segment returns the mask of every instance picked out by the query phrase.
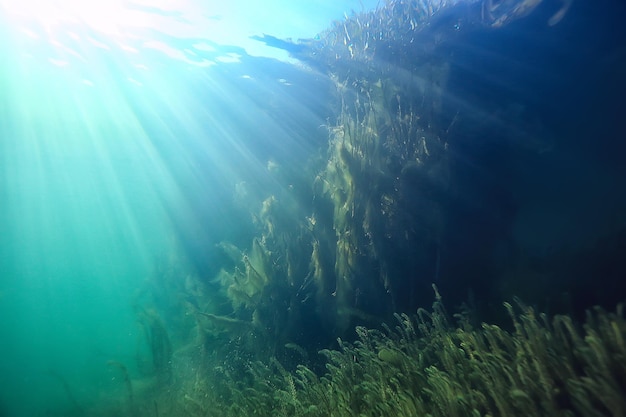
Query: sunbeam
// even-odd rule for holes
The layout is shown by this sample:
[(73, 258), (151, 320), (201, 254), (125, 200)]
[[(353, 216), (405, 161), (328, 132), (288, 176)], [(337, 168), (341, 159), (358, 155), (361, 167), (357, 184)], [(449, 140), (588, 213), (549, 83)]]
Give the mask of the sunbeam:
[[(574, 322), (591, 305), (612, 309), (625, 295), (626, 198), (624, 132), (626, 36), (619, 25), (626, 15), (620, 0), (341, 0), (0, 0), (0, 323), (0, 417), (308, 416), (595, 415), (624, 411), (625, 352), (626, 328), (622, 314), (593, 313), (584, 328)], [(550, 322), (539, 308), (568, 313)], [(442, 304), (462, 306), (460, 315), (446, 312)]]

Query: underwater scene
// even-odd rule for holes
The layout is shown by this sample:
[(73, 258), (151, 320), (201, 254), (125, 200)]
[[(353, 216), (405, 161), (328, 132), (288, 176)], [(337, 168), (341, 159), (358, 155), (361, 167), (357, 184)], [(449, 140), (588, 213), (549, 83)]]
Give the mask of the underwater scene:
[(626, 3), (620, 0), (400, 0), (290, 1), (114, 0), (99, 2), (60, 0), (0, 0), (0, 299), (0, 417), (228, 417), (233, 416), (366, 417), (626, 416)]

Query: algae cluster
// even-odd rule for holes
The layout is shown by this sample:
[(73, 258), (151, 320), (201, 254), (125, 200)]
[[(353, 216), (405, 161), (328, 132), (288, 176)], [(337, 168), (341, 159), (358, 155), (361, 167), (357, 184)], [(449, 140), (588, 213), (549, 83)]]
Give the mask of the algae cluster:
[[(515, 307), (508, 303), (504, 305), (510, 317), (510, 330), (487, 323), (474, 325), (468, 310), (456, 315), (456, 323), (452, 324), (437, 292), (432, 310), (419, 309), (416, 315), (397, 314), (395, 326), (384, 326), (379, 330), (356, 327), (357, 340), (351, 344), (339, 338), (337, 350), (322, 350), (326, 370), (317, 372), (303, 364), (287, 370), (276, 358), (260, 361), (231, 352), (209, 368), (200, 368), (180, 382), (173, 398), (154, 397), (164, 415), (215, 416), (269, 415), (276, 416), (608, 416), (624, 415), (626, 403), (626, 322), (622, 304), (612, 314), (598, 308), (588, 312), (584, 326), (580, 326), (564, 315), (549, 317), (518, 301)], [(143, 415), (153, 415), (147, 410)]]
[[(281, 350), (280, 346), (293, 341), (294, 335), (304, 331), (303, 340), (321, 332), (326, 337), (345, 333), (356, 323), (375, 324), (411, 302), (407, 299), (420, 290), (405, 287), (406, 274), (417, 274), (424, 283), (437, 280), (441, 255), (441, 243), (445, 228), (446, 193), (448, 185), (448, 166), (447, 145), (440, 122), (441, 103), (448, 70), (446, 60), (410, 61), (398, 56), (391, 61), (368, 55), (385, 51), (408, 52), (405, 45), (388, 43), (393, 39), (410, 42), (406, 37), (421, 34), (423, 26), (448, 5), (445, 1), (437, 4), (391, 2), (373, 12), (356, 14), (336, 23), (316, 41), (309, 42), (295, 56), (329, 73), (335, 99), (334, 114), (325, 125), (329, 133), (328, 150), (307, 167), (308, 178), (300, 184), (298, 196), (279, 190), (253, 203), (251, 213), (257, 232), (248, 247), (238, 247), (227, 241), (218, 245), (226, 260), (213, 282), (219, 283), (221, 301), (213, 303), (213, 311), (203, 311), (215, 329), (239, 323)], [(288, 190), (293, 180), (277, 174), (276, 181)], [(302, 330), (302, 319), (319, 322), (314, 329)], [(215, 310), (215, 305), (230, 304), (230, 308)]]
[(357, 13), (333, 24), (318, 40), (306, 42), (294, 55), (330, 76), (335, 114), (327, 120), (328, 148), (306, 168), (306, 179), (294, 186), (274, 162), (269, 165), (279, 187), (248, 203), (255, 233), (246, 245), (223, 241), (213, 249), (216, 264), (213, 276), (200, 276), (166, 264), (138, 298), (136, 310), (143, 337), (141, 356), (144, 390), (120, 361), (109, 364), (121, 377), (124, 393), (116, 406), (84, 415), (203, 416), (622, 416), (626, 411), (626, 323), (622, 305), (613, 313), (593, 309), (581, 328), (570, 315), (548, 317), (521, 303), (505, 304), (511, 329), (472, 321), (470, 310), (461, 312), (453, 325), (437, 291), (433, 310), (418, 309), (416, 317), (398, 313), (427, 296), (423, 288), (440, 279), (449, 228), (451, 165), (449, 134), (458, 127), (459, 113), (445, 110), (443, 104), (450, 70), (449, 55), (430, 53), (470, 26), (481, 25), (479, 2), (413, 1), (390, 0), (373, 12)]

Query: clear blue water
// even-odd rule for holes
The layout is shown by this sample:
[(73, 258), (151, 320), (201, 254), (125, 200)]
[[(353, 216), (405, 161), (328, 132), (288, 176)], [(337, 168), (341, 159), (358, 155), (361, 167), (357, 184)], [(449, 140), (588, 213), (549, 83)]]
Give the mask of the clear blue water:
[[(197, 296), (196, 281), (207, 284), (201, 291), (221, 293), (216, 276), (229, 261), (221, 250), (225, 241), (251, 254), (253, 239), (264, 233), (263, 205), (271, 195), (284, 207), (273, 222), (302, 226), (324, 211), (311, 191), (326, 163), (329, 134), (337, 119), (336, 81), (328, 74), (341, 69), (341, 57), (324, 63), (249, 38), (266, 34), (282, 39), (312, 38), (353, 11), (375, 10), (377, 2), (274, 2), (239, 2), (228, 8), (184, 2), (145, 2), (102, 9), (96, 16), (80, 10), (69, 17), (58, 14), (67, 6), (19, 8), (0, 2), (0, 241), (0, 417), (57, 415), (77, 404), (93, 404), (120, 390), (118, 368), (106, 365), (112, 360), (124, 363), (133, 379), (141, 380), (141, 356), (150, 354), (138, 317), (138, 305), (158, 309), (176, 349), (186, 341), (189, 324), (177, 325), (173, 304), (181, 297), (215, 304), (196, 308), (234, 318), (238, 310), (221, 306), (224, 296)], [(391, 309), (412, 310), (433, 298), (427, 287), (434, 281), (457, 303), (470, 296), (489, 302), (518, 295), (549, 308), (565, 298), (574, 315), (595, 303), (611, 306), (625, 298), (623, 250), (626, 222), (625, 144), (626, 42), (624, 5), (616, 1), (587, 2), (576, 0), (561, 22), (550, 27), (546, 24), (558, 6), (544, 6), (498, 30), (458, 18), (414, 41), (424, 43), (421, 57), (375, 56), (385, 65), (400, 59), (448, 62), (440, 134), (448, 133), (452, 183), (437, 199), (448, 217), (445, 245), (421, 247), (414, 255), (415, 234), (436, 232), (414, 219), (389, 232), (387, 244), (400, 280), (392, 306), (381, 284), (355, 284), (348, 305), (387, 320)], [(287, 330), (311, 351), (327, 346), (346, 328), (331, 326), (322, 300)], [(422, 196), (421, 179), (409, 175), (403, 192)], [(324, 336), (315, 337), (293, 330), (308, 325), (324, 328)], [(421, 204), (408, 198), (403, 209), (410, 213), (426, 213)], [(332, 219), (316, 238), (334, 228)], [(276, 263), (287, 258), (274, 248)], [(323, 287), (329, 300), (338, 291)]]

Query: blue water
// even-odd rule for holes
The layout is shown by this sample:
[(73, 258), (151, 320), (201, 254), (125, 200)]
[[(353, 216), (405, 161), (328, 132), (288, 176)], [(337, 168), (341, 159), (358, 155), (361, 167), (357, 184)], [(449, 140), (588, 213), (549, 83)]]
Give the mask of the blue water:
[[(146, 372), (139, 357), (151, 355), (138, 315), (142, 308), (157, 308), (175, 349), (185, 346), (194, 325), (178, 321), (180, 298), (207, 312), (237, 318), (237, 310), (224, 305), (224, 288), (219, 287), (219, 269), (233, 267), (221, 249), (225, 241), (250, 254), (253, 240), (267, 224), (262, 210), (271, 195), (283, 206), (280, 215), (270, 211), (277, 230), (285, 224), (307, 225), (315, 211), (321, 223), (330, 210), (310, 191), (326, 164), (329, 133), (337, 118), (336, 82), (327, 72), (342, 61), (317, 63), (249, 38), (266, 34), (282, 39), (314, 38), (333, 22), (356, 11), (375, 10), (376, 2), (322, 2), (303, 5), (280, 2), (253, 10), (252, 3), (217, 11), (189, 2), (179, 6), (138, 4), (130, 8), (148, 21), (143, 27), (136, 15), (118, 32), (83, 15), (81, 21), (27, 16), (0, 2), (0, 194), (0, 416), (90, 415), (86, 409), (124, 395), (119, 369), (108, 361), (123, 362), (138, 387)], [(574, 315), (594, 304), (611, 306), (625, 298), (623, 251), (626, 231), (625, 132), (622, 113), (626, 106), (626, 41), (624, 5), (616, 1), (587, 2), (576, 0), (561, 22), (551, 27), (545, 24), (557, 8), (553, 3), (498, 30), (463, 21), (415, 41), (424, 43), (422, 60), (449, 63), (439, 134), (448, 133), (452, 183), (434, 199), (448, 218), (446, 237), (415, 249), (419, 233), (439, 233), (431, 221), (409, 220), (385, 242), (398, 273), (395, 298), (389, 298), (382, 284), (354, 284), (347, 306), (387, 320), (391, 310), (412, 310), (431, 301), (430, 282), (436, 282), (455, 304), (472, 297), (485, 299), (481, 308), (490, 313), (490, 302), (519, 295), (546, 308), (570, 308)], [(300, 322), (290, 322), (285, 331), (312, 352), (329, 345), (349, 328), (325, 311), (338, 289), (321, 288), (317, 305), (308, 309), (307, 280), (293, 292), (304, 307)], [(422, 196), (422, 177), (412, 178), (410, 172), (399, 193)], [(301, 279), (307, 275), (312, 238), (302, 235), (305, 243)], [(403, 202), (407, 213), (427, 213), (417, 197)], [(318, 225), (316, 239), (334, 236), (332, 219), (326, 229)], [(402, 58), (382, 53), (376, 57), (382, 67)], [(297, 256), (273, 250), (276, 262)], [(319, 332), (315, 335), (293, 330), (307, 326)], [(501, 133), (510, 141), (497, 142)]]

